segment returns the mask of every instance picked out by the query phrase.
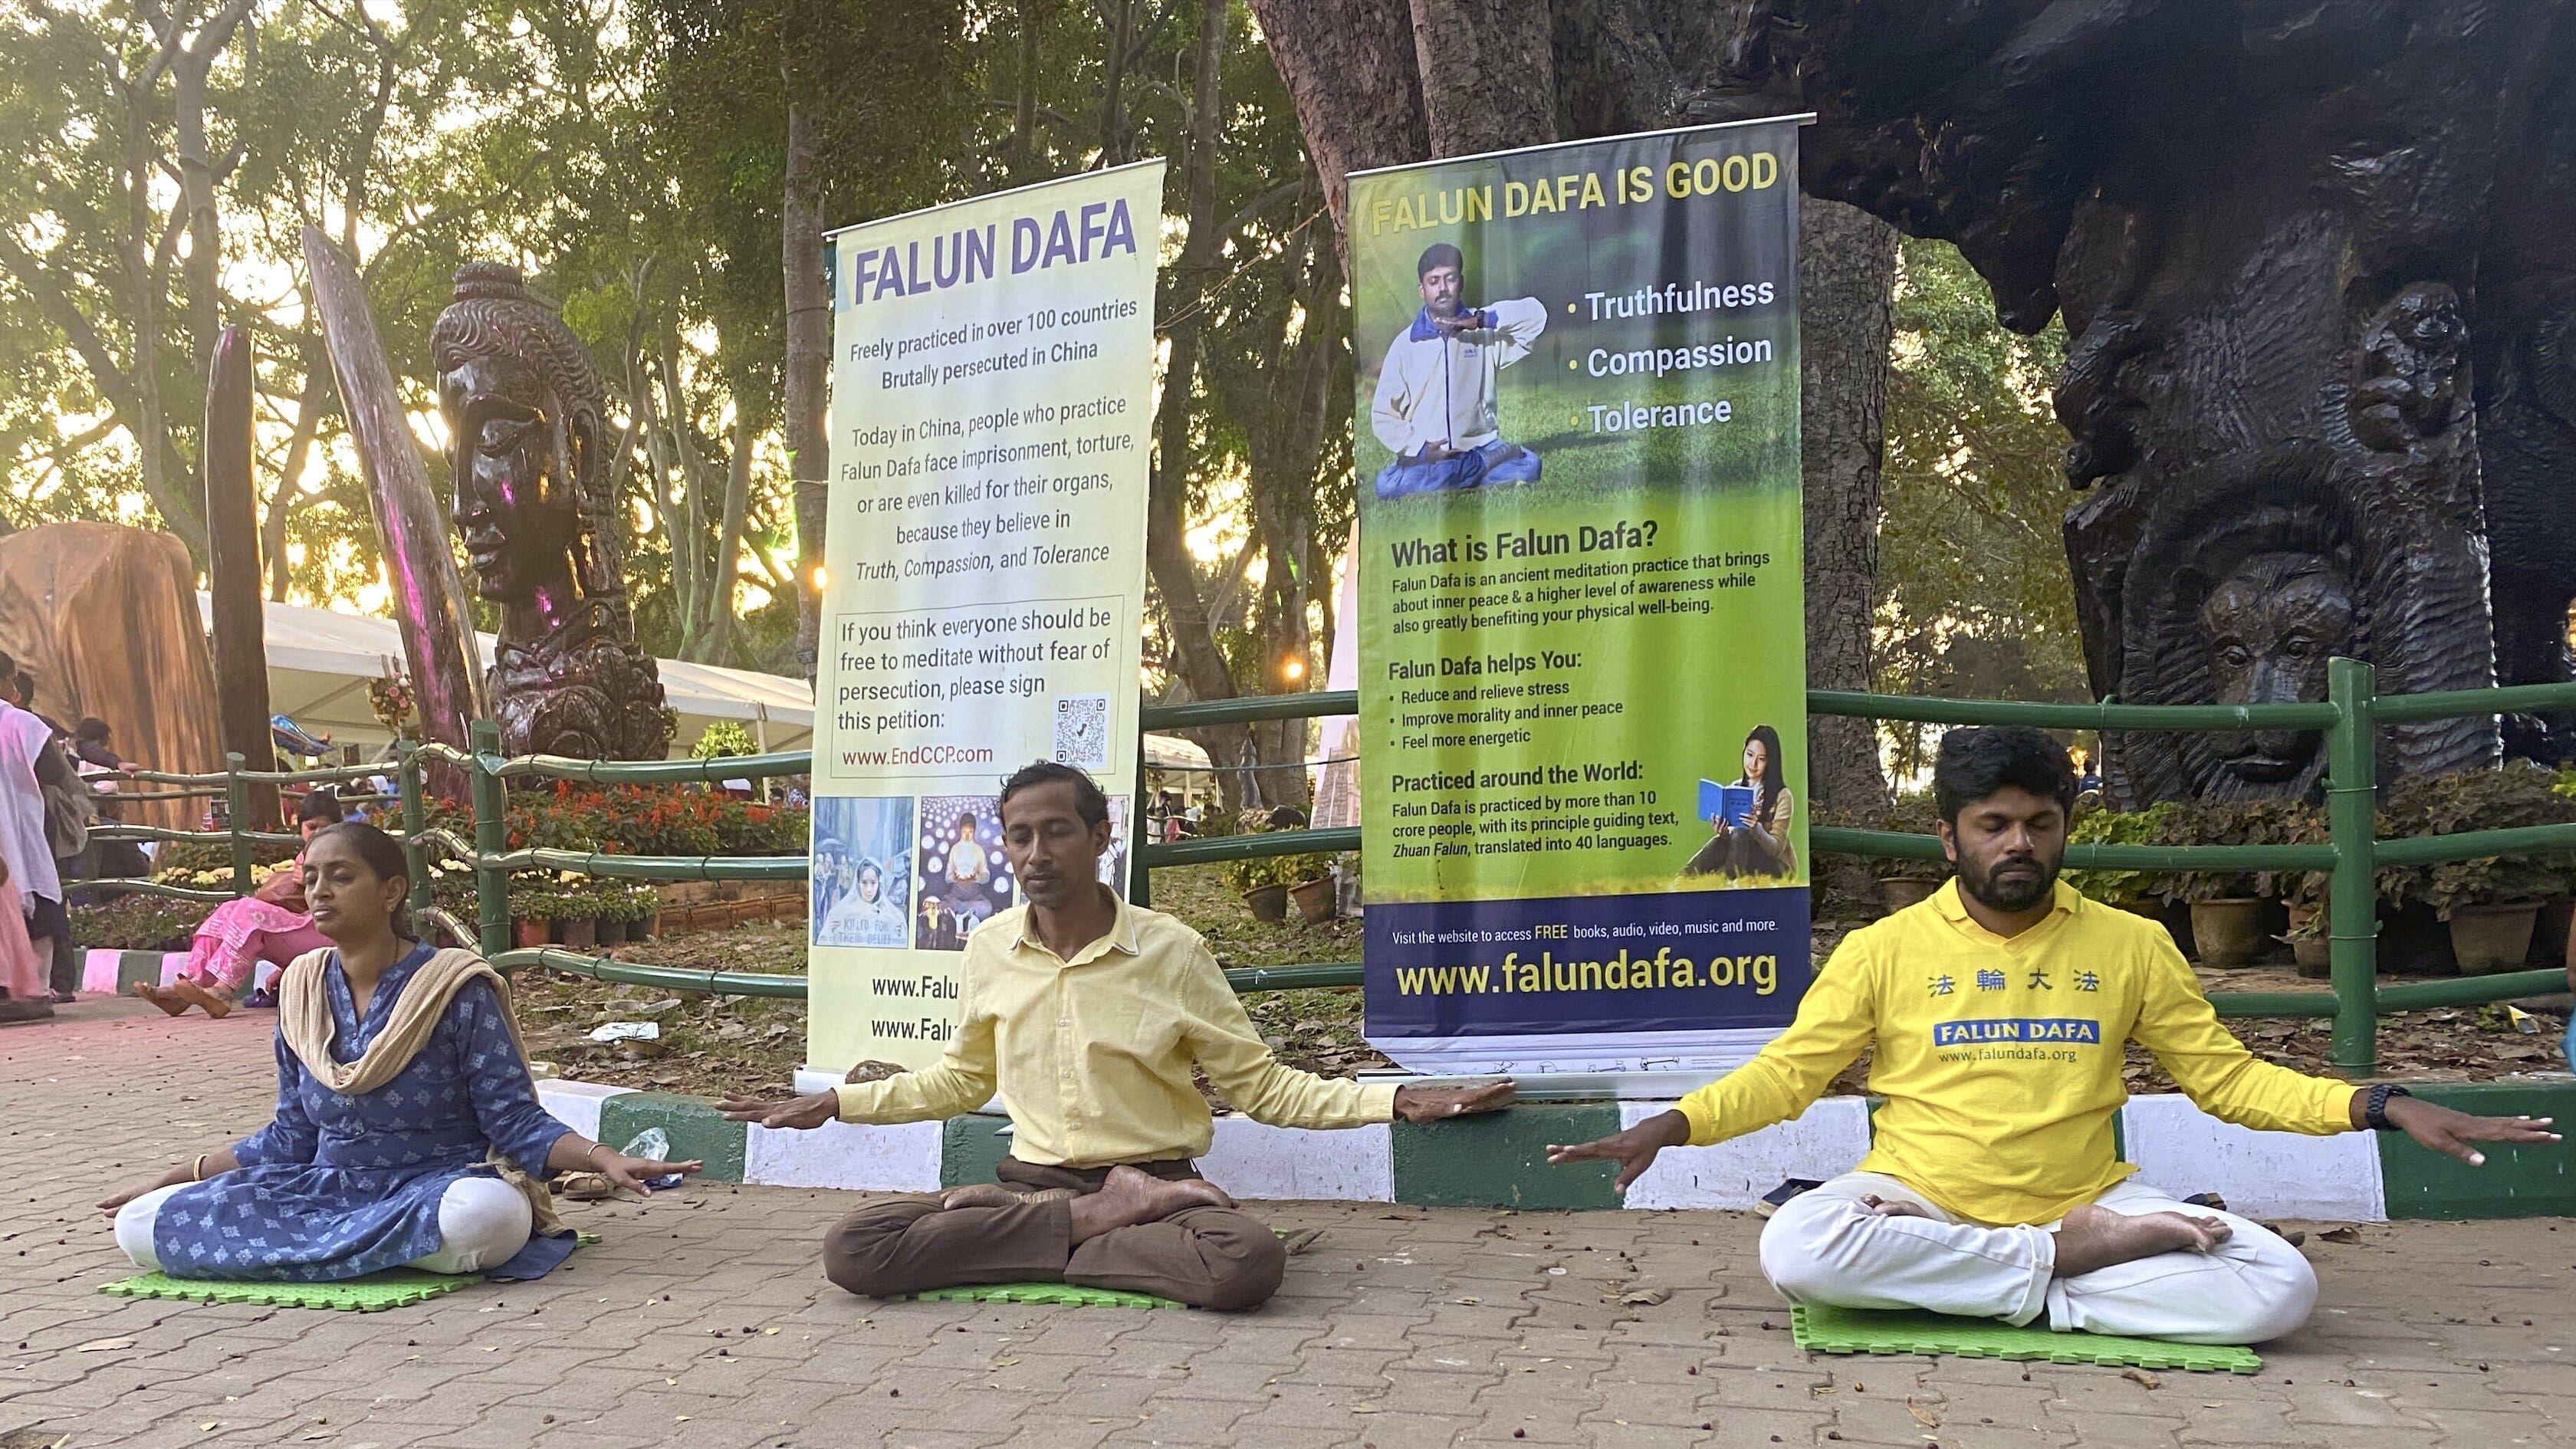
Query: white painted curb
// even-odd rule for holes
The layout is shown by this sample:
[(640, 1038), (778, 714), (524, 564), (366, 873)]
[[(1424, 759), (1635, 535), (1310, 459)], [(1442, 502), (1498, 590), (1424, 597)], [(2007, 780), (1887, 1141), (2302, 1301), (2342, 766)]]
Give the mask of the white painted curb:
[(2348, 1132), (2326, 1137), (2257, 1131), (2215, 1119), (2178, 1094), (2134, 1096), (2123, 1109), (2122, 1128), (2127, 1160), (2138, 1165), (2140, 1181), (2181, 1196), (2215, 1191), (2237, 1215), (2385, 1221), (2387, 1216), (2379, 1145), (2371, 1132)]
[(923, 1122), (868, 1128), (835, 1121), (811, 1131), (748, 1127), (743, 1181), (751, 1184), (914, 1192), (936, 1191), (941, 1187), (944, 1123)]
[[(1624, 1205), (1635, 1210), (1681, 1208), (1747, 1210), (1789, 1176), (1823, 1181), (1853, 1168), (1868, 1151), (1870, 1130), (1866, 1100), (1850, 1096), (1821, 1099), (1796, 1119), (1708, 1148), (1667, 1150), (1631, 1188)], [(1675, 1102), (1634, 1101), (1620, 1104), (1623, 1129), (1675, 1107)]]
[(629, 1093), (636, 1089), (610, 1085), (560, 1080), (544, 1080), (537, 1083), (538, 1101), (546, 1111), (584, 1137), (598, 1140), (602, 1103), (608, 1098)]

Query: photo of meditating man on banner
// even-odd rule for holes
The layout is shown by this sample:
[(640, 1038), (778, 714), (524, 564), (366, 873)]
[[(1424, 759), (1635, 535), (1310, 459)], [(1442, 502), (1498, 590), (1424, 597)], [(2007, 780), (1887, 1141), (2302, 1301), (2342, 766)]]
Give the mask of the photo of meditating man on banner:
[(1381, 499), (1500, 483), (1536, 482), (1543, 469), (1537, 454), (1500, 437), (1495, 396), (1498, 372), (1526, 358), (1548, 322), (1546, 304), (1531, 296), (1478, 308), (1464, 307), (1463, 257), (1459, 247), (1442, 241), (1425, 248), (1416, 264), (1422, 308), (1389, 346), (1371, 407), (1371, 426), (1378, 439), (1397, 456), (1376, 474), (1375, 492)]

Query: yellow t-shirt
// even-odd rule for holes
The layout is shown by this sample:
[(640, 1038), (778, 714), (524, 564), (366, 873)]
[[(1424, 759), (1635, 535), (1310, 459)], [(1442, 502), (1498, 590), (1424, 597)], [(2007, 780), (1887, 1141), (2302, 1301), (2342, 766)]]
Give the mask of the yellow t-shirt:
[(2324, 1135), (2350, 1130), (2351, 1086), (2259, 1062), (2223, 1026), (2167, 932), (2139, 916), (2091, 901), (2061, 881), (2051, 916), (2009, 940), (1986, 930), (1968, 915), (1954, 879), (1930, 898), (1848, 936), (1805, 994), (1793, 1026), (1746, 1065), (1681, 1101), (1695, 1147), (1720, 1142), (1799, 1115), (1866, 1046), (1876, 1044), (1867, 1086), (1885, 1101), (1874, 1114), (1872, 1149), (1858, 1169), (1894, 1176), (1956, 1216), (1988, 1224), (2049, 1224), (2135, 1171), (2116, 1159), (2113, 1119), (2126, 1096), (2121, 1077), (2124, 1042), (2133, 1039), (2149, 1050), (2193, 1101), (2215, 1116), (2256, 1129)]
[(1340, 1129), (1391, 1120), (1397, 1085), (1322, 1078), (1281, 1064), (1251, 1025), (1246, 1010), (1199, 934), (1173, 917), (1120, 901), (1110, 932), (1064, 961), (1035, 936), (1025, 906), (1004, 910), (973, 932), (964, 952), (960, 1026), (943, 1059), (928, 1069), (836, 1088), (842, 1121), (876, 1124), (940, 1119), (977, 1109), (998, 1091), (1015, 1126), (1010, 1155), (1025, 1163), (1084, 1168), (1202, 1156), (1212, 1145), (1211, 1113), (1192, 1076), (1195, 1066), (1245, 1115), (1269, 1125)]

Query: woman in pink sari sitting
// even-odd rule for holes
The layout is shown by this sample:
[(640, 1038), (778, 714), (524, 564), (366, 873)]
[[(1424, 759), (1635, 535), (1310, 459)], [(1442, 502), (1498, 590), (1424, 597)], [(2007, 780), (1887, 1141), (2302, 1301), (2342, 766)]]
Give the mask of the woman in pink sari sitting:
[[(293, 865), (268, 879), (253, 895), (218, 905), (197, 929), (188, 960), (168, 986), (137, 983), (132, 991), (174, 1017), (195, 1006), (214, 1019), (228, 1015), (238, 997), (249, 987), (259, 962), (281, 966), (301, 955), (330, 945), (305, 910), (302, 858), (300, 853)], [(298, 833), (307, 841), (343, 818), (342, 806), (328, 789), (317, 789), (306, 795), (297, 810)]]

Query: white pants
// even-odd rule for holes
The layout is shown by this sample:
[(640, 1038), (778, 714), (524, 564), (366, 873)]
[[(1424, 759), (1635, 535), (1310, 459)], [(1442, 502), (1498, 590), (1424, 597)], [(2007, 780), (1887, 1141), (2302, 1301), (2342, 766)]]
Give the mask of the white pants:
[[(2315, 1272), (2299, 1252), (2274, 1232), (2234, 1214), (2188, 1205), (2133, 1180), (2112, 1187), (2096, 1205), (2129, 1216), (2172, 1210), (2224, 1220), (2234, 1234), (2213, 1253), (2168, 1252), (2063, 1279), (2055, 1275), (2054, 1225), (1989, 1227), (1956, 1219), (1890, 1176), (1855, 1172), (1834, 1179), (1782, 1206), (1760, 1234), (1760, 1260), (1766, 1278), (1789, 1301), (1871, 1309), (1919, 1309), (2028, 1324), (2045, 1317), (2047, 1327), (2201, 1343), (2251, 1345), (2295, 1331), (2308, 1317), (2316, 1296)], [(1927, 1217), (1874, 1214), (1860, 1199), (1869, 1196), (1916, 1205)]]
[[(533, 1229), (531, 1204), (519, 1190), (493, 1177), (464, 1177), (451, 1184), (440, 1198), (438, 1213), (440, 1248), (404, 1266), (445, 1274), (468, 1274), (509, 1261), (529, 1242)], [(153, 1190), (130, 1201), (117, 1212), (114, 1229), (118, 1245), (139, 1268), (158, 1272), (161, 1266), (154, 1250), (154, 1226), (162, 1203), (189, 1183)]]

